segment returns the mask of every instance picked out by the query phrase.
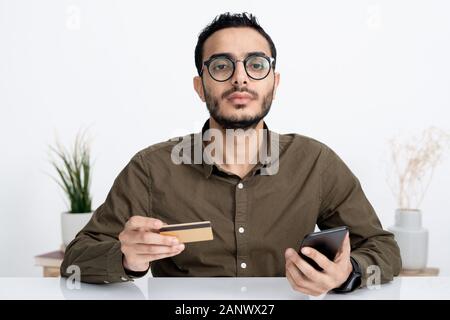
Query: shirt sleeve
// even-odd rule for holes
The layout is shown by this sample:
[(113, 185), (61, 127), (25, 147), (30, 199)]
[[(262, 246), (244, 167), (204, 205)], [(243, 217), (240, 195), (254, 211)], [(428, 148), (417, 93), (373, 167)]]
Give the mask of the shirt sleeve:
[(361, 271), (361, 286), (390, 282), (401, 270), (401, 261), (399, 248), (394, 238), (393, 234), (383, 229), (374, 209), (363, 192), (360, 182), (338, 155), (331, 149), (325, 147), (323, 167), (320, 178), (320, 200), (321, 206), (317, 224), (320, 229), (327, 229), (345, 225), (349, 227), (349, 231), (351, 246), (351, 257), (359, 264)]
[(141, 153), (137, 153), (116, 178), (110, 191), (104, 203), (97, 208), (88, 224), (78, 233), (76, 237), (66, 248), (64, 259), (60, 268), (61, 275), (68, 277), (74, 273), (66, 272), (74, 270), (72, 266), (79, 266), (81, 281), (91, 283), (108, 283), (128, 281), (137, 276), (143, 276), (146, 272), (131, 274), (124, 269), (122, 261), (123, 256), (118, 235), (122, 231), (127, 220), (133, 215), (149, 216), (149, 197), (150, 185), (149, 176), (144, 166)]

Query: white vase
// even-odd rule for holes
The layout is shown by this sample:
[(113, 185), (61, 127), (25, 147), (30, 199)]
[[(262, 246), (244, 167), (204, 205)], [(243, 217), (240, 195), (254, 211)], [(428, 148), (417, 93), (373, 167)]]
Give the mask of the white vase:
[(427, 266), (428, 250), (428, 230), (422, 227), (422, 214), (420, 210), (414, 209), (397, 209), (395, 216), (395, 225), (387, 229), (394, 234), (400, 250), (402, 262), (402, 268), (406, 270), (418, 270), (423, 269)]
[(92, 216), (92, 212), (84, 213), (73, 213), (63, 212), (61, 215), (61, 223), (62, 237), (63, 243), (65, 247), (74, 239), (76, 235), (89, 221)]

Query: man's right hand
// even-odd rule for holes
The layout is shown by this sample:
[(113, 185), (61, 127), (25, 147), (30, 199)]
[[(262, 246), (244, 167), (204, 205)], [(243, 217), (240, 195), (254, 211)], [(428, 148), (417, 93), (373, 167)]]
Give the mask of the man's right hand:
[(157, 219), (140, 216), (132, 216), (125, 225), (124, 229), (119, 235), (119, 240), (121, 244), (121, 250), (123, 254), (123, 265), (125, 269), (136, 272), (148, 270), (151, 261), (157, 260), (177, 255), (184, 250), (184, 244), (180, 243), (176, 237), (160, 235), (158, 231), (165, 223)]

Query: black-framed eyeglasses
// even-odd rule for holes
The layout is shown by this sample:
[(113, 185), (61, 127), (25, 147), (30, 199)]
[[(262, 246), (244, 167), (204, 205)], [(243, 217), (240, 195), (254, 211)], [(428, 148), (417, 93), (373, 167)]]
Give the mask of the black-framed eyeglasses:
[[(234, 60), (227, 55), (214, 56), (204, 62), (204, 66), (206, 66), (211, 77), (218, 82), (223, 82), (229, 80), (233, 75), (235, 71), (237, 62), (243, 62), (245, 71), (250, 78), (256, 80), (261, 80), (267, 77), (274, 63), (275, 59), (261, 54), (248, 55), (244, 60)], [(203, 73), (203, 68), (202, 70), (201, 76)]]

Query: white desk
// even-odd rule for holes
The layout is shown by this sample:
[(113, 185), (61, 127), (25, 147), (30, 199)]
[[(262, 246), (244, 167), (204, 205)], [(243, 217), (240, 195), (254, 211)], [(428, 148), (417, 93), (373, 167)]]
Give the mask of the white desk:
[(381, 285), (381, 289), (360, 289), (348, 294), (329, 294), (318, 297), (311, 297), (292, 290), (286, 278), (142, 278), (131, 282), (103, 285), (97, 285), (81, 283), (81, 289), (68, 289), (65, 278), (0, 278), (0, 299), (112, 299), (197, 300), (245, 300), (249, 299), (262, 300), (313, 299), (450, 299), (450, 277), (396, 277), (392, 283)]

